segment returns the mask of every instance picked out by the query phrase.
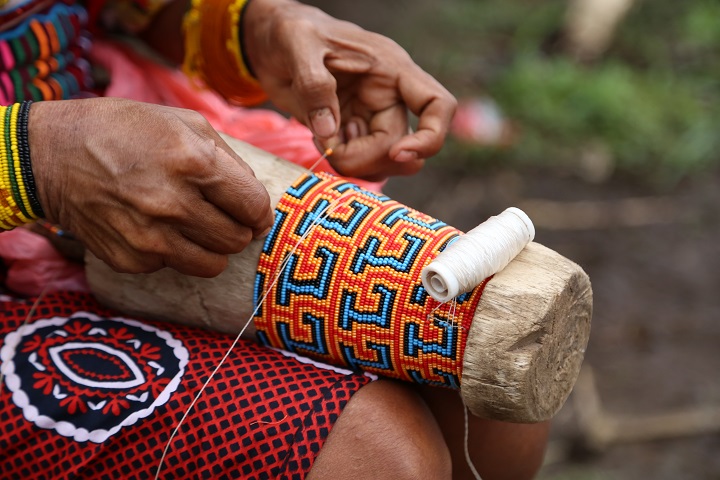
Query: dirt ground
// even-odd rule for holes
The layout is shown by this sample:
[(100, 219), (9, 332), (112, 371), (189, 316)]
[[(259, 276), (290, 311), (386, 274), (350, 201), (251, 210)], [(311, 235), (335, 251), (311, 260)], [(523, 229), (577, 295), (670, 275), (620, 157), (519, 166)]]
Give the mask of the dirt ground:
[[(554, 422), (551, 443), (541, 480), (720, 479), (720, 346), (720, 171), (680, 183), (673, 190), (660, 192), (636, 181), (614, 178), (601, 184), (586, 183), (574, 172), (551, 170), (509, 170), (475, 171), (455, 165), (454, 159), (441, 155), (416, 177), (391, 180), (384, 191), (391, 197), (466, 231), (510, 205), (525, 209), (537, 226), (536, 240), (580, 264), (591, 277), (594, 293), (593, 327), (584, 367), (594, 375), (594, 387), (578, 387)], [(348, 0), (314, 0), (322, 9), (392, 37), (399, 30), (412, 28), (412, 11), (423, 8), (423, 2), (367, 0), (361, 7)], [(615, 423), (619, 439), (598, 442), (597, 433)], [(580, 419), (588, 416), (598, 424), (592, 428)], [(594, 400), (602, 413), (593, 412)]]
[[(720, 431), (717, 427), (720, 416), (720, 279), (717, 273), (720, 268), (720, 195), (718, 174), (687, 182), (662, 195), (619, 179), (599, 186), (586, 184), (574, 175), (556, 171), (516, 171), (470, 172), (433, 162), (416, 177), (392, 180), (386, 187), (387, 195), (466, 231), (512, 204), (524, 208), (537, 226), (536, 240), (580, 264), (592, 279), (594, 295), (593, 327), (585, 363), (593, 371), (603, 412), (641, 421), (649, 417), (650, 430), (674, 427), (689, 431), (665, 440), (662, 432), (647, 432), (648, 438), (587, 448), (590, 432), (579, 425), (577, 412), (589, 406), (572, 397), (556, 419), (543, 479), (720, 479)], [(699, 410), (705, 415), (694, 428), (684, 419), (653, 418), (671, 412)], [(635, 428), (630, 419), (626, 428)]]

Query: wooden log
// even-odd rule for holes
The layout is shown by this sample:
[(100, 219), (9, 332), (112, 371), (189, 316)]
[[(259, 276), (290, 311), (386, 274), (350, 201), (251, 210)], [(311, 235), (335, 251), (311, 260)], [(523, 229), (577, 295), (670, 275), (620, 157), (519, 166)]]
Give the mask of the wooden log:
[[(486, 285), (469, 330), (461, 379), (461, 395), (473, 414), (493, 419), (527, 423), (547, 420), (557, 412), (568, 396), (578, 375), (589, 335), (592, 306), (592, 294), (589, 279), (579, 266), (546, 247), (532, 243)], [(198, 326), (235, 334), (243, 328), (253, 311), (253, 284), (263, 242), (255, 241), (240, 254), (231, 256), (228, 268), (218, 277), (207, 279), (184, 276), (168, 269), (146, 275), (118, 274), (89, 253), (86, 258), (88, 281), (96, 297), (105, 304), (129, 314)], [(266, 186), (274, 206), (289, 187), (305, 170), (237, 140), (226, 137), (226, 141), (254, 170), (258, 179)], [(254, 338), (255, 331), (251, 323), (243, 337)]]

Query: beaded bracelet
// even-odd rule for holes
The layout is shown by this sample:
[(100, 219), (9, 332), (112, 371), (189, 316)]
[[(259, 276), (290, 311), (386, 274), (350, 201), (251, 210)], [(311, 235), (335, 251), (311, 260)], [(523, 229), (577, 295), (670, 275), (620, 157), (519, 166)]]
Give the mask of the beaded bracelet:
[(193, 0), (192, 7), (184, 18), (185, 44), (185, 57), (182, 70), (191, 78), (202, 80), (206, 85), (219, 93), (227, 99), (243, 105), (256, 105), (266, 100), (267, 96), (249, 69), (243, 53), (241, 25), (244, 12), (249, 0)]
[(28, 121), (31, 102), (24, 102), (6, 106), (0, 106), (0, 229), (8, 230), (44, 216), (42, 208), (38, 200), (31, 163), (28, 136)]

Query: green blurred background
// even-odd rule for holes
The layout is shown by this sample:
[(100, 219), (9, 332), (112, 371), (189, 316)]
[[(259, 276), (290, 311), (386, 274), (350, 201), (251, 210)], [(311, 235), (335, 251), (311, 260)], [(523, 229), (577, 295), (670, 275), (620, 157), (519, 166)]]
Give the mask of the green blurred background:
[[(720, 2), (713, 0), (398, 0), (312, 0), (325, 11), (396, 39), (425, 68), (460, 98), (460, 121), (443, 149), (418, 176), (390, 180), (385, 192), (395, 199), (466, 230), (511, 205), (522, 207), (536, 223), (537, 240), (580, 264), (590, 275), (595, 293), (593, 327), (581, 381), (555, 420), (542, 480), (720, 479), (720, 262), (720, 122)], [(632, 4), (599, 48), (582, 36), (603, 24), (603, 15), (620, 3)], [(583, 16), (577, 7), (593, 3), (595, 11)]]
[(700, 173), (716, 165), (720, 144), (717, 126), (720, 119), (720, 2), (697, 0), (638, 0), (618, 26), (607, 49), (595, 58), (578, 60), (567, 34), (568, 27), (568, 0), (454, 0), (420, 8), (415, 19), (405, 20), (413, 25), (395, 37), (460, 98), (477, 95), (479, 86), (521, 127), (521, 139), (501, 154), (481, 149), (457, 149), (471, 162), (498, 161), (526, 164), (571, 164), (588, 149), (604, 150), (617, 171), (666, 185), (687, 175)]
[(588, 148), (605, 149), (618, 171), (666, 183), (712, 167), (720, 150), (720, 138), (717, 134), (720, 67), (720, 3), (713, 0), (638, 0), (619, 25), (606, 52), (591, 61), (575, 61), (566, 40), (568, 0), (477, 0), (366, 2), (314, 1), (324, 9), (392, 37), (410, 51), (414, 58), (460, 98), (486, 93), (493, 97), (505, 112), (522, 126), (522, 140), (500, 155), (494, 151), (448, 145), (452, 152), (472, 162), (510, 161), (525, 164), (569, 164)]

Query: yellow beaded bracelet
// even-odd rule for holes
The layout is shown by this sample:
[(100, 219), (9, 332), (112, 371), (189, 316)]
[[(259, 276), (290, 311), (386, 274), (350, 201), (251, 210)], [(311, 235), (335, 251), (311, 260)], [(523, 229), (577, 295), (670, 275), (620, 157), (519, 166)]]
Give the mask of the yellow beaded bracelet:
[(7, 230), (34, 221), (42, 216), (42, 209), (37, 201), (30, 159), (27, 130), (30, 102), (5, 106), (0, 106), (0, 229)]

